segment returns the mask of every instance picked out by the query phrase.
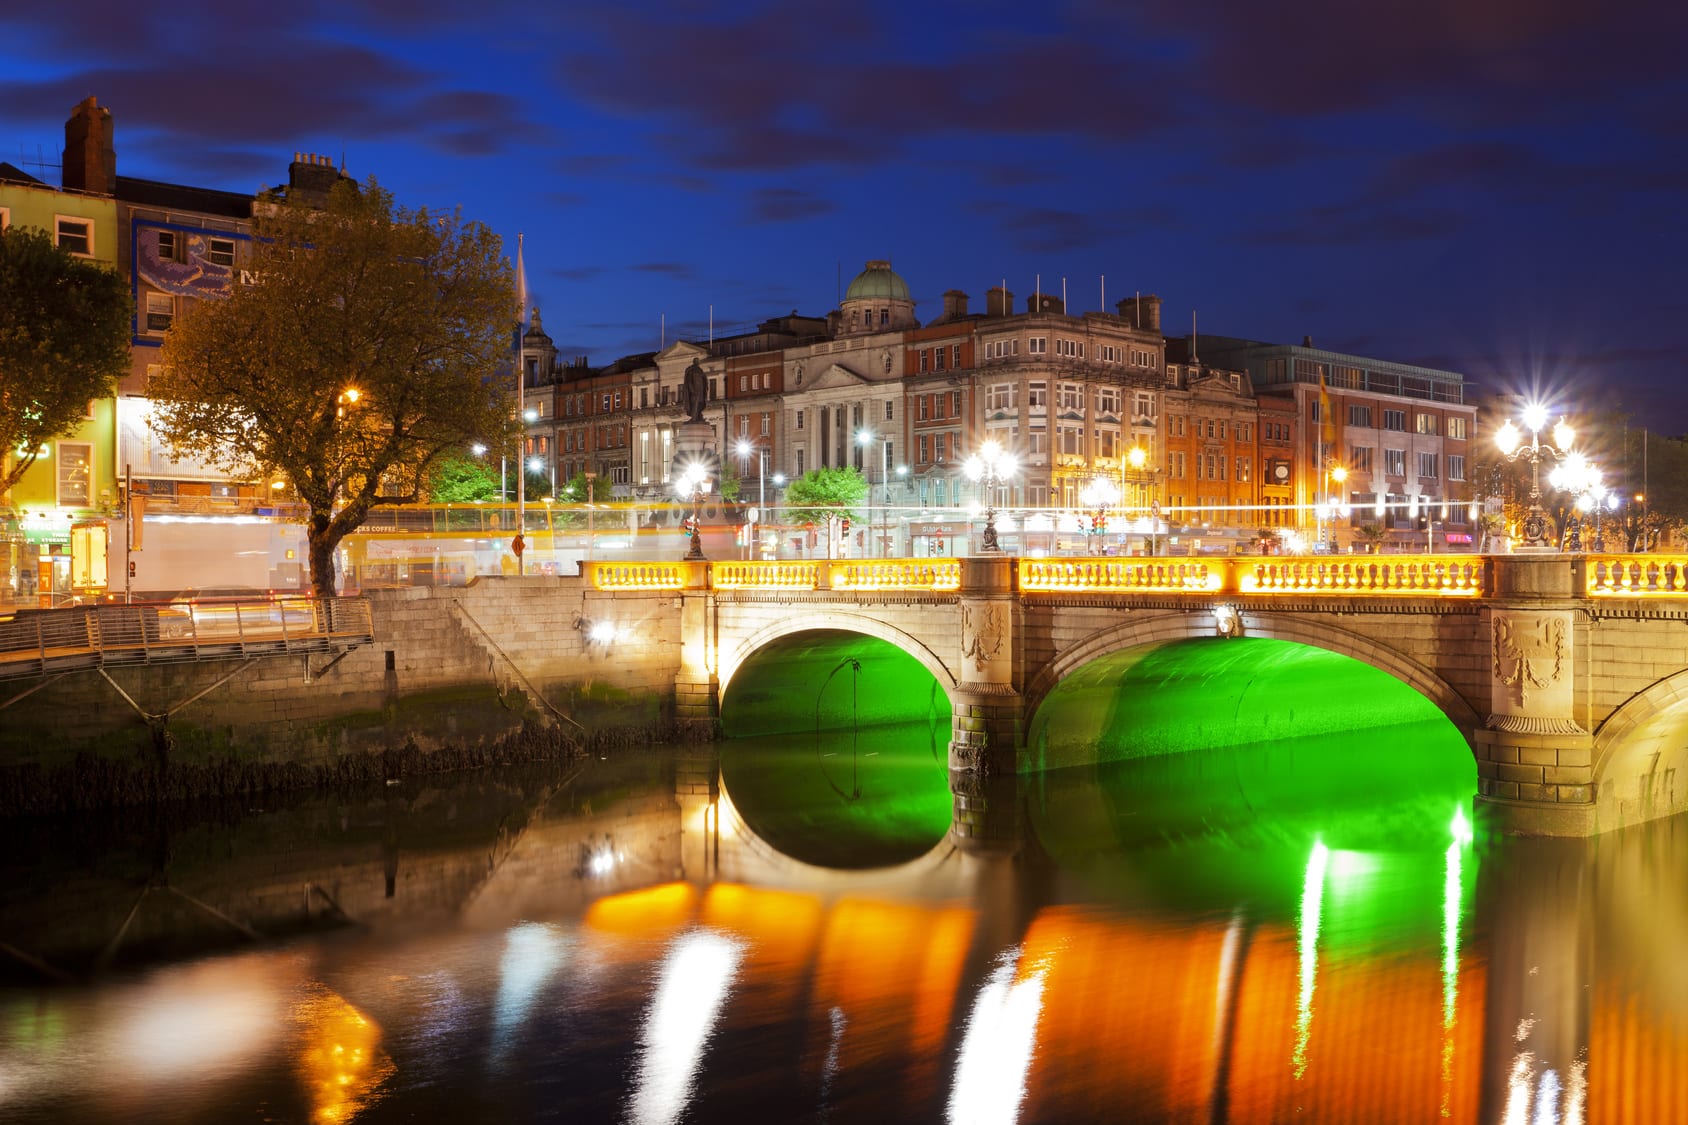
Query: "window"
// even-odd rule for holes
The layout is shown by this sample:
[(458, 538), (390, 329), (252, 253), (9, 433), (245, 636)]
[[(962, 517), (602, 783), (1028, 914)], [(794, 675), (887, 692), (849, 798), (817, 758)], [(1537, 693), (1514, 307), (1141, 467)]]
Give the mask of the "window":
[(1072, 340), (1057, 338), (1056, 343), (1056, 354), (1070, 358), (1083, 358), (1083, 344)]
[(1101, 428), (1095, 431), (1097, 440), (1096, 456), (1103, 458), (1114, 458), (1119, 456), (1120, 440), (1120, 435), (1117, 430), (1109, 428)]
[(1405, 432), (1405, 411), (1384, 409), (1383, 414), (1383, 429), (1394, 432)]
[(1077, 456), (1082, 455), (1082, 432), (1080, 428), (1075, 426), (1059, 426), (1057, 430), (1057, 447), (1060, 454), (1066, 456)]
[(922, 395), (916, 397), (917, 415), (917, 420), (922, 421), (928, 420), (929, 412), (929, 396)]
[(1047, 354), (1047, 337), (1030, 337), (1028, 343), (1028, 354)]
[(951, 412), (953, 417), (959, 419), (962, 417), (963, 409), (962, 391), (951, 391)]
[(230, 266), (234, 265), (235, 251), (235, 244), (232, 239), (214, 238), (209, 238), (206, 258), (211, 264)]
[(1447, 459), (1447, 476), (1450, 481), (1465, 481), (1465, 457), (1461, 455), (1449, 455)]
[[(1467, 439), (1467, 419), (1463, 417), (1448, 417), (1446, 424), (1446, 436), (1451, 439), (1462, 440)], [(1460, 477), (1451, 479), (1464, 479)]]
[(1097, 391), (1097, 410), (1100, 414), (1117, 416), (1120, 412), (1120, 401), (1121, 393), (1118, 387), (1099, 387)]
[(1042, 428), (1035, 428), (1028, 431), (1028, 455), (1034, 458), (1041, 458), (1048, 453), (1048, 439), (1047, 430)]
[(993, 413), (1017, 410), (1018, 404), (1018, 383), (999, 383), (990, 385), (987, 392), (987, 411)]
[(71, 443), (59, 442), (57, 448), (57, 474), (58, 504), (62, 506), (87, 507), (91, 502), (91, 445), (86, 443)]
[(168, 331), (172, 324), (175, 308), (175, 299), (169, 294), (150, 292), (146, 294), (146, 321), (145, 330), (149, 333), (163, 333)]
[(601, 413), (609, 413), (611, 409), (611, 394), (605, 391), (602, 395)]
[(90, 220), (58, 216), (56, 220), (56, 244), (70, 253), (79, 256), (91, 256), (93, 252), (93, 225)]
[(1083, 388), (1081, 384), (1063, 382), (1058, 385), (1058, 408), (1063, 412), (1073, 412), (1082, 413), (1084, 408), (1083, 397)]
[(795, 412), (795, 421), (794, 426), (795, 430), (800, 432), (804, 430), (805, 426), (805, 411), (800, 409)]
[(1418, 413), (1415, 420), (1417, 433), (1423, 435), (1434, 435), (1438, 431), (1436, 415), (1428, 413)]
[(741, 392), (746, 392), (749, 388), (748, 383), (749, 377), (745, 374), (741, 374), (739, 380), (739, 388)]
[(946, 416), (946, 399), (943, 394), (933, 395), (933, 416), (935, 420), (943, 420)]
[(928, 369), (928, 351), (923, 349), (919, 352), (918, 365), (918, 373), (926, 373)]
[(886, 400), (884, 404), (884, 420), (889, 421), (894, 420), (894, 400)]
[(1433, 479), (1437, 477), (1438, 473), (1437, 455), (1433, 452), (1418, 452), (1417, 457), (1418, 477)]
[(1348, 467), (1351, 471), (1369, 473), (1373, 471), (1373, 463), (1374, 447), (1366, 446), (1350, 446), (1348, 452)]
[(1246, 457), (1237, 457), (1235, 467), (1235, 479), (1239, 482), (1250, 482), (1252, 473), (1251, 468), (1251, 460)]
[(1398, 449), (1385, 449), (1385, 472), (1387, 476), (1404, 477), (1405, 473), (1405, 451)]
[(1186, 478), (1186, 453), (1182, 451), (1175, 451), (1170, 454), (1172, 472), (1172, 476), (1179, 479)]
[(1350, 405), (1348, 409), (1348, 425), (1368, 428), (1372, 426), (1372, 410), (1370, 406), (1360, 405)]
[(952, 367), (959, 369), (962, 365), (962, 349), (960, 344), (956, 344), (952, 346)]
[(934, 371), (943, 371), (946, 367), (946, 362), (945, 349), (941, 346), (933, 348), (933, 367)]
[(1134, 419), (1149, 419), (1154, 417), (1153, 398), (1149, 392), (1137, 392), (1134, 397), (1133, 414)]
[(917, 462), (921, 464), (929, 463), (928, 450), (928, 441), (929, 435), (923, 432), (917, 435)]
[(1030, 411), (1036, 413), (1046, 412), (1048, 403), (1047, 383), (1041, 380), (1029, 382), (1027, 386), (1027, 406)]
[(766, 413), (760, 414), (760, 422), (759, 426), (761, 436), (769, 436), (771, 429), (771, 416)]
[(177, 232), (161, 230), (157, 232), (158, 260), (171, 262), (180, 261), (179, 252), (179, 241)]

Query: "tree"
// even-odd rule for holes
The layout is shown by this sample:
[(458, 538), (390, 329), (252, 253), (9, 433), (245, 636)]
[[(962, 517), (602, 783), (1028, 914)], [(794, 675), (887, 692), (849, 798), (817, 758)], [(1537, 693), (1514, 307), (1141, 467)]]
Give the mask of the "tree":
[(742, 479), (736, 468), (734, 457), (725, 457), (720, 460), (718, 487), (718, 493), (723, 501), (729, 503), (737, 503), (742, 487)]
[(855, 467), (814, 469), (793, 481), (786, 489), (786, 519), (795, 524), (817, 523), (822, 525), (829, 518), (858, 519), (853, 507), (865, 500), (869, 483)]
[(0, 227), (0, 495), (14, 486), (30, 468), (50, 441), (73, 434), (87, 414), (89, 402), (113, 396), (117, 380), (128, 370), (131, 304), (128, 291), (119, 275), (93, 262), (74, 257), (42, 230)]
[(588, 482), (584, 472), (578, 472), (564, 485), (559, 499), (572, 503), (595, 502), (606, 502), (612, 500), (614, 495), (614, 483), (605, 476), (600, 474), (591, 481), (590, 495), (588, 495)]
[(319, 210), (294, 200), (266, 201), (256, 212), (248, 273), (225, 300), (203, 301), (178, 319), (164, 341), (162, 373), (152, 381), (158, 430), (167, 442), (232, 473), (286, 479), (307, 507), (307, 538), (312, 586), (318, 597), (335, 592), (334, 551), (343, 538), (363, 523), (372, 505), (417, 502), (436, 464), (477, 442), (497, 446), (509, 440), (512, 409), (506, 367), (516, 300), (510, 268), (496, 234), (457, 215), (402, 208), (373, 181), (362, 188), (343, 180)]
[(429, 498), (435, 503), (470, 503), (488, 501), (498, 498), (501, 484), (499, 476), (480, 459), (455, 455), (441, 460), (435, 467), (429, 486)]

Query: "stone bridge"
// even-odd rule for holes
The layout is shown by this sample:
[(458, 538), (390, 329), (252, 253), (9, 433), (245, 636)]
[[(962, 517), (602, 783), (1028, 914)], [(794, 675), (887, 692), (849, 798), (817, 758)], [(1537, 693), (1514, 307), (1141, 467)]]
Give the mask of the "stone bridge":
[(712, 720), (747, 659), (782, 637), (818, 630), (847, 631), (884, 640), (920, 662), (947, 694), (953, 711), (951, 773), (1014, 771), (1038, 707), (1067, 675), (1110, 653), (1196, 638), (1260, 637), (1313, 646), (1377, 667), (1432, 702), (1464, 736), (1478, 764), (1479, 796), (1505, 830), (1580, 837), (1688, 809), (1688, 788), (1679, 783), (1688, 724), (1688, 559), (1661, 555), (1500, 554), (1460, 555), (1202, 559), (1008, 558), (770, 562), (602, 562), (583, 565), (587, 613), (609, 621), (651, 597), (672, 598), (681, 615), (677, 710), (682, 719)]

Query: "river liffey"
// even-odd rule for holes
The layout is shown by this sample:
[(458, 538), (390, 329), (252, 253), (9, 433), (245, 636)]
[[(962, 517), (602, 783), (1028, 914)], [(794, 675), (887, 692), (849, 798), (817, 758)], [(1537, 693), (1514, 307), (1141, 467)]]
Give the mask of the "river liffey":
[(0, 1121), (64, 1122), (1276, 1122), (1657, 1122), (1688, 1119), (1688, 833), (1675, 819), (1575, 842), (1495, 837), (1472, 806), (1473, 770), (1455, 735), (1409, 727), (1025, 774), (951, 793), (929, 728), (641, 751), (553, 767), (404, 780), (380, 791), (266, 798), (265, 807), (200, 807), (3, 826), (7, 877), (0, 895)]

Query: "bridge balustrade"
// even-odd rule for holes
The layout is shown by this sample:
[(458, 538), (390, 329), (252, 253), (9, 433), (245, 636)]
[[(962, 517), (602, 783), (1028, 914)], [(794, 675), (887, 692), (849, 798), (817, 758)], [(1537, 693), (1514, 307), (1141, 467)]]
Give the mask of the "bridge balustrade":
[(1348, 560), (1312, 560), (1304, 559), (1238, 560), (1235, 590), (1245, 594), (1302, 593), (1330, 593), (1348, 595), (1471, 597), (1481, 596), (1484, 586), (1484, 556), (1446, 556), (1388, 557)]
[(821, 564), (816, 561), (730, 561), (712, 564), (710, 581), (714, 588), (791, 588), (816, 589)]
[(961, 567), (958, 559), (928, 559), (847, 561), (829, 564), (829, 575), (832, 588), (842, 590), (959, 590), (961, 583)]
[(1688, 597), (1688, 556), (1635, 555), (1607, 555), (1589, 556), (1585, 563), (1585, 590), (1590, 596), (1613, 597)]
[(1018, 580), (1021, 591), (1112, 591), (1190, 593), (1216, 592), (1225, 587), (1225, 564), (1218, 561), (1188, 561), (1182, 560), (1134, 561), (1103, 557), (1099, 558), (1025, 558), (1018, 561)]

